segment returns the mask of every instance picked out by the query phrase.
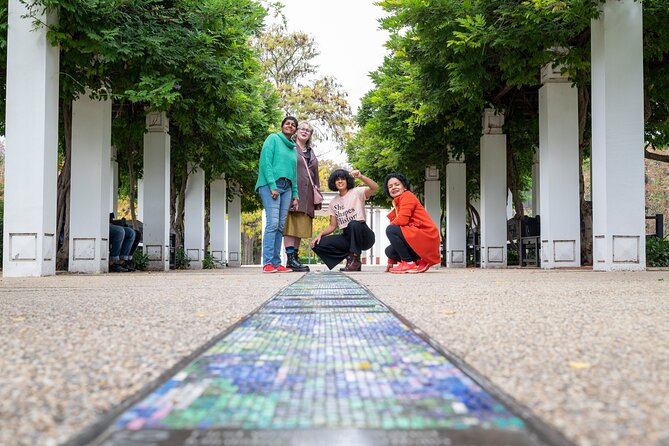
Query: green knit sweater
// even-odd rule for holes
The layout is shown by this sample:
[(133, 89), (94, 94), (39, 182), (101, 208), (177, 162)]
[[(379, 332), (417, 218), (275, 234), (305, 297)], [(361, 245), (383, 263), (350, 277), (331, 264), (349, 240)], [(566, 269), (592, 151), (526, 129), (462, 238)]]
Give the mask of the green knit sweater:
[(295, 149), (295, 143), (287, 139), (282, 132), (279, 132), (268, 136), (263, 145), (260, 156), (259, 169), (259, 175), (255, 187), (256, 191), (260, 186), (269, 185), (270, 190), (277, 190), (276, 181), (280, 178), (286, 178), (290, 180), (292, 184), (292, 198), (298, 197), (296, 164), (297, 164), (297, 153)]

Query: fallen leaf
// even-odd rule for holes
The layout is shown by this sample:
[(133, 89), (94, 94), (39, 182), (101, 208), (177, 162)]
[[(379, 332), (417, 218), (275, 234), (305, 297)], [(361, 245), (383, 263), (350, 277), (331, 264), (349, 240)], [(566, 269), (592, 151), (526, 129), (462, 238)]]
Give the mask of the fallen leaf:
[(26, 317), (24, 316), (19, 316), (15, 317), (12, 317), (12, 321), (15, 322), (20, 322), (26, 320)]
[(448, 309), (446, 310), (444, 310), (443, 313), (445, 315), (454, 315), (458, 312), (456, 310)]
[(201, 318), (203, 318), (207, 316), (207, 314), (201, 311), (199, 311), (195, 313), (195, 316)]
[(569, 365), (572, 369), (585, 369), (590, 368), (591, 365), (590, 364), (586, 362), (571, 361), (570, 360)]
[(359, 369), (362, 370), (367, 370), (371, 368), (371, 364), (367, 361), (363, 361), (359, 363)]

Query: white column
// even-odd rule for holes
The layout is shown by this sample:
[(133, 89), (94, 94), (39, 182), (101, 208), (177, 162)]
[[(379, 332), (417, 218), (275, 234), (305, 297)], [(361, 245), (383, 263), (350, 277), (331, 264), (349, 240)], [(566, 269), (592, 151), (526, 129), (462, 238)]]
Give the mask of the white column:
[(111, 178), (109, 182), (110, 187), (109, 200), (110, 201), (109, 208), (109, 213), (113, 212), (116, 216), (118, 209), (118, 197), (119, 177), (119, 173), (117, 157), (117, 150), (115, 146), (111, 146), (110, 171)]
[(377, 208), (372, 208), (372, 219), (373, 227), (371, 228), (375, 234), (375, 240), (376, 242), (373, 247), (373, 255), (372, 264), (385, 264), (382, 260), (385, 256), (385, 248), (387, 245), (382, 242), (383, 236), (386, 232), (381, 232), (382, 219), (384, 219), (386, 214), (381, 212), (381, 209)]
[[(424, 198), (425, 201), (424, 206), (428, 214), (435, 224), (441, 235), (441, 193), (439, 175), (439, 171), (436, 166), (430, 166), (425, 169)], [(433, 269), (438, 269), (441, 265), (440, 264), (433, 266)]]
[(452, 268), (462, 268), (466, 267), (466, 168), (462, 154), (458, 158), (450, 155), (449, 162), (446, 167), (446, 245), (447, 267)]
[(540, 214), (540, 156), (538, 148), (534, 154), (533, 160), (532, 171), (531, 173), (532, 177), (532, 213), (534, 217)]
[(190, 260), (190, 269), (202, 269), (204, 254), (205, 195), (205, 174), (203, 169), (189, 164), (187, 185), (185, 193), (184, 218), (184, 246), (186, 254)]
[(210, 251), (212, 256), (218, 263), (223, 264), (227, 262), (226, 237), (226, 220), (227, 206), (226, 183), (224, 174), (221, 178), (211, 182), (210, 187)]
[(235, 194), (228, 207), (228, 266), (233, 267), (241, 267), (241, 199), (238, 192), (238, 186), (234, 186)]
[(70, 207), (69, 271), (74, 272), (97, 273), (108, 271), (109, 241), (109, 209), (111, 140), (111, 101), (90, 99), (88, 91), (72, 103), (72, 137)]
[(592, 22), (591, 31), (592, 75), (592, 142), (593, 248), (593, 270), (645, 270), (645, 252), (644, 128), (643, 81), (642, 3), (632, 0), (622, 0), (603, 4), (601, 16)]
[(169, 123), (165, 113), (151, 112), (146, 117), (147, 132), (144, 136), (144, 168), (143, 213), (144, 223), (143, 242), (145, 254), (149, 257), (149, 270), (169, 271), (169, 242), (170, 178), (170, 148)]
[(577, 91), (566, 76), (561, 75), (561, 68), (548, 65), (542, 69), (542, 84), (539, 94), (540, 184), (542, 211), (540, 218), (541, 232), (541, 267), (548, 269), (562, 267), (580, 267), (580, 216), (579, 193), (578, 104)]
[(144, 222), (144, 179), (140, 177), (137, 181), (137, 220)]
[(388, 259), (385, 253), (385, 248), (390, 245), (390, 243), (386, 234), (386, 229), (389, 224), (389, 220), (386, 216), (390, 211), (390, 209), (379, 209), (379, 231), (377, 234), (375, 245), (376, 243), (379, 247), (379, 254), (380, 264), (386, 266)]
[(34, 21), (39, 20), (47, 24), (55, 23), (57, 15), (23, 17), (29, 13), (24, 4), (17, 0), (10, 0), (8, 6), (6, 105), (6, 134), (3, 251), (3, 275), (7, 277), (55, 275), (56, 238), (56, 203), (59, 81), (59, 49), (51, 46), (46, 36), (47, 30), (45, 26), (35, 28)]
[(483, 117), (483, 134), (481, 138), (480, 159), (480, 189), (481, 197), (480, 201), (481, 231), (481, 268), (502, 268), (507, 266), (507, 229), (506, 206), (507, 196), (506, 173), (506, 136), (502, 132), (502, 127), (504, 123), (504, 115), (492, 109), (485, 109)]

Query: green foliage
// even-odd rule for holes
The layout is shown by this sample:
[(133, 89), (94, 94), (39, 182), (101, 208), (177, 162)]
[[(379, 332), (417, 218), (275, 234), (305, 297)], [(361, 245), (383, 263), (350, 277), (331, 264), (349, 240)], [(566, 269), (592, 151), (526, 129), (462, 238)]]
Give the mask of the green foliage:
[(207, 253), (204, 257), (203, 262), (203, 269), (216, 269), (220, 267), (220, 262), (217, 261), (211, 254)]
[(295, 116), (300, 120), (309, 120), (314, 126), (314, 138), (319, 139), (331, 137), (339, 144), (343, 144), (350, 139), (350, 129), (353, 122), (351, 110), (347, 100), (347, 93), (342, 90), (340, 84), (331, 76), (312, 77), (318, 71), (313, 59), (320, 55), (314, 38), (302, 32), (290, 32), (280, 6), (274, 5), (275, 16), (280, 17), (279, 22), (269, 26), (256, 40), (255, 45), (260, 52), (260, 58), (265, 75), (276, 87), (284, 113)]
[(669, 267), (669, 239), (667, 238), (662, 239), (656, 236), (646, 236), (646, 263), (648, 267)]
[(177, 247), (175, 255), (175, 265), (176, 269), (188, 269), (190, 266), (190, 259), (186, 253), (185, 249), (182, 247)]
[(149, 256), (139, 249), (134, 252), (132, 259), (136, 269), (139, 270), (144, 271), (148, 269), (149, 261)]

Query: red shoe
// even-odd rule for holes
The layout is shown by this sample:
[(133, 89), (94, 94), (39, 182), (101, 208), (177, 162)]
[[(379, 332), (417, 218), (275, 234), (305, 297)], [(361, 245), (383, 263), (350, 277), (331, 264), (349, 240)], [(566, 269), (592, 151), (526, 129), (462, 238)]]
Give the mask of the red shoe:
[(421, 259), (418, 259), (416, 262), (417, 266), (416, 271), (418, 273), (422, 273), (428, 270), (432, 265)]
[(280, 273), (293, 272), (293, 270), (285, 267), (282, 265), (278, 265), (280, 266), (276, 267), (275, 271)]
[(416, 263), (412, 262), (401, 261), (398, 265), (388, 270), (392, 273), (398, 274), (407, 273), (416, 273), (417, 271), (416, 267)]
[(277, 268), (275, 268), (272, 264), (268, 264), (263, 267), (263, 272), (268, 273), (275, 273), (277, 272)]

